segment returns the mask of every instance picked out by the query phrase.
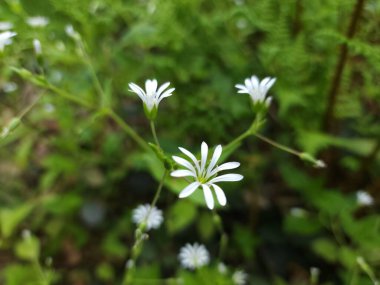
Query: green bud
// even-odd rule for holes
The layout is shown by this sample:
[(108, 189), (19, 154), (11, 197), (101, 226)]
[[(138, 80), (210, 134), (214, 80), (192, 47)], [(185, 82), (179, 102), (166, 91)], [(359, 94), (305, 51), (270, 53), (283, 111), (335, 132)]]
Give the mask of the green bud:
[(314, 167), (319, 168), (325, 168), (326, 166), (326, 165), (322, 160), (318, 160), (309, 154), (304, 152), (299, 155), (300, 159), (310, 163), (313, 164)]

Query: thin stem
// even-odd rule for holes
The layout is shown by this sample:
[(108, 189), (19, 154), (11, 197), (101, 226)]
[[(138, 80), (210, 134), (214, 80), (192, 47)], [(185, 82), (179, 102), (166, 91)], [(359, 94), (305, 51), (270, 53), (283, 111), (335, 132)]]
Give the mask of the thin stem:
[(106, 110), (106, 114), (107, 114), (135, 141), (139, 146), (145, 150), (150, 151), (152, 150), (150, 148), (146, 141), (135, 132), (123, 119), (112, 110), (111, 109), (107, 109), (109, 110)]
[(22, 111), (18, 117), (21, 119), (37, 104), (44, 94), (40, 94), (37, 98), (36, 100), (35, 100), (28, 106)]
[(155, 142), (157, 146), (161, 149), (161, 148), (156, 132), (155, 128), (155, 124), (153, 120), (151, 120), (150, 123), (150, 125), (153, 137)]
[(214, 223), (215, 223), (220, 235), (219, 250), (219, 260), (222, 261), (227, 244), (228, 240), (228, 236), (225, 231), (223, 226), (221, 218), (218, 213), (214, 210), (213, 211), (213, 217)]
[(300, 157), (302, 153), (288, 147), (278, 143), (266, 137), (256, 133), (251, 135), (255, 136), (260, 139), (277, 148), (289, 153), (297, 156)]
[[(347, 62), (348, 54), (348, 46), (347, 41), (340, 46), (340, 52), (338, 61), (336, 66), (331, 85), (328, 95), (327, 106), (323, 121), (323, 125), (322, 127), (324, 131), (329, 132), (334, 131), (334, 127), (335, 119), (334, 113), (341, 82), (343, 71)], [(360, 16), (364, 6), (364, 0), (357, 0), (351, 16), (349, 27), (346, 33), (346, 36), (348, 40), (352, 39), (355, 33)]]
[(94, 109), (95, 107), (91, 104), (77, 97), (70, 94), (65, 91), (54, 86), (50, 84), (45, 87), (50, 90), (63, 98), (64, 98), (75, 103), (80, 105), (89, 109)]
[(144, 221), (138, 227), (135, 232), (136, 239), (132, 247), (132, 251), (131, 258), (127, 262), (132, 266), (127, 266), (125, 271), (123, 280), (122, 284), (125, 285), (132, 284), (133, 279), (133, 275), (135, 268), (136, 261), (140, 254), (144, 242), (147, 237), (146, 232), (146, 223), (149, 216), (153, 208), (156, 204), (159, 198), (166, 178), (168, 174), (168, 170), (165, 170), (154, 197), (150, 205), (150, 208), (146, 216)]
[(98, 77), (94, 67), (91, 59), (85, 48), (84, 44), (81, 37), (79, 37), (76, 41), (80, 49), (89, 68), (90, 68), (91, 74), (93, 78), (95, 86), (101, 98), (105, 98), (105, 94)]
[(45, 274), (44, 270), (43, 269), (38, 260), (38, 258), (36, 258), (33, 260), (33, 264), (39, 276), (41, 283), (41, 284), (45, 285), (49, 285), (50, 284), (49, 280)]

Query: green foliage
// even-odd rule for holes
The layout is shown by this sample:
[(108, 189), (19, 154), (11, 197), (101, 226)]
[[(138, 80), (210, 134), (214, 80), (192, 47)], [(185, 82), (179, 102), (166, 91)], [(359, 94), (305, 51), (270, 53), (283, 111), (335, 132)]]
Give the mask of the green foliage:
[[(9, 285), (30, 284), (120, 284), (125, 272), (125, 263), (133, 253), (136, 226), (131, 222), (132, 210), (139, 204), (150, 203), (164, 171), (176, 168), (170, 156), (178, 153), (178, 145), (197, 153), (201, 142), (224, 145), (222, 160), (229, 158), (242, 162), (238, 172), (244, 174), (243, 182), (225, 187), (228, 207), (216, 209), (222, 223), (216, 223), (214, 214), (206, 210), (202, 190), (184, 200), (177, 200), (178, 194), (189, 182), (171, 177), (166, 178), (157, 207), (163, 210), (165, 227), (148, 231), (135, 272), (136, 284), (234, 284), (232, 276), (238, 267), (249, 273), (247, 284), (309, 284), (310, 267), (320, 267), (320, 284), (373, 284), (380, 276), (379, 177), (380, 165), (379, 142), (380, 7), (377, 0), (366, 0), (353, 38), (346, 36), (356, 0), (319, 1), (241, 0), (215, 1), (187, 0), (149, 0), (133, 1), (111, 0), (3, 0), (0, 6), (0, 20), (12, 23), (17, 34), (0, 54), (1, 133), (0, 138), (0, 283)], [(162, 102), (157, 113), (156, 126), (161, 148), (153, 141), (141, 102), (129, 91), (128, 83), (142, 84), (147, 78), (157, 78), (160, 83), (169, 81), (176, 89), (173, 96)], [(236, 93), (234, 85), (252, 75), (277, 77), (277, 81), (268, 94), (274, 99), (266, 116), (252, 125), (253, 116), (249, 95)], [(179, 269), (178, 251), (182, 244), (203, 241), (210, 252), (211, 265), (194, 271)], [(322, 127), (336, 68), (343, 44), (347, 46), (347, 55), (338, 90), (332, 118), (334, 130), (328, 133)], [(296, 159), (256, 140), (247, 130), (254, 130), (301, 152)], [(370, 192), (374, 199), (374, 205), (360, 205), (354, 194), (360, 189)], [(50, 20), (46, 27), (30, 27), (26, 21), (33, 16), (44, 16)], [(300, 158), (313, 163), (314, 157), (326, 159), (327, 169), (313, 169)], [(42, 55), (35, 55), (32, 40), (37, 38), (42, 44)], [(219, 260), (228, 264), (225, 274), (218, 269)], [(67, 34), (67, 25), (72, 25), (75, 34)], [(29, 238), (21, 237), (24, 230), (32, 232)], [(221, 239), (227, 242), (225, 248), (220, 248)], [(233, 140), (242, 133), (245, 140)], [(302, 211), (295, 215), (294, 207)]]

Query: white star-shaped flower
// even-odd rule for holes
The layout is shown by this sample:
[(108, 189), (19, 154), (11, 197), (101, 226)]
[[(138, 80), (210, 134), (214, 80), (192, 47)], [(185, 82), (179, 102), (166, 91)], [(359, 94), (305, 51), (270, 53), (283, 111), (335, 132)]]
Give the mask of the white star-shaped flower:
[(258, 77), (254, 75), (250, 78), (245, 79), (244, 84), (238, 84), (234, 86), (239, 89), (238, 93), (244, 93), (249, 94), (252, 100), (254, 105), (259, 104), (264, 104), (268, 108), (270, 104), (272, 99), (271, 97), (266, 97), (268, 90), (272, 87), (276, 80), (276, 78), (272, 78), (268, 77), (264, 78), (261, 82), (258, 78)]
[(136, 93), (140, 98), (143, 102), (145, 111), (149, 119), (154, 119), (156, 115), (158, 106), (161, 101), (165, 98), (171, 96), (175, 88), (167, 89), (171, 82), (166, 82), (157, 89), (158, 84), (156, 79), (151, 80), (147, 79), (145, 83), (145, 91), (140, 87), (134, 83), (129, 83), (130, 91)]
[(163, 221), (163, 216), (162, 211), (156, 208), (157, 207), (150, 208), (152, 207), (148, 204), (144, 204), (146, 205), (141, 205), (134, 209), (132, 215), (132, 221), (138, 225), (145, 223), (146, 227), (147, 230), (159, 228)]
[(12, 42), (12, 37), (16, 36), (17, 34), (13, 32), (9, 31), (4, 32), (0, 33), (0, 51), (3, 51), (5, 46), (8, 45), (10, 45)]
[(212, 187), (215, 192), (216, 197), (220, 205), (225, 206), (227, 201), (225, 194), (221, 188), (214, 183), (221, 182), (228, 182), (239, 181), (243, 179), (243, 176), (239, 174), (226, 174), (218, 176), (220, 171), (234, 169), (240, 166), (240, 163), (236, 162), (230, 162), (224, 163), (218, 166), (217, 163), (222, 153), (222, 146), (220, 145), (216, 146), (215, 150), (210, 160), (208, 160), (208, 145), (204, 142), (201, 143), (201, 157), (200, 161), (189, 151), (180, 147), (179, 150), (187, 156), (191, 160), (187, 160), (177, 156), (172, 157), (175, 162), (187, 169), (176, 170), (171, 173), (171, 176), (176, 177), (192, 177), (195, 181), (182, 190), (178, 198), (184, 198), (190, 195), (201, 186), (202, 187), (206, 203), (209, 209), (214, 209), (214, 199), (211, 189)]
[(183, 268), (195, 269), (207, 265), (209, 262), (209, 253), (205, 247), (206, 246), (202, 245), (196, 243), (192, 245), (191, 244), (187, 244), (183, 247), (180, 250), (179, 256), (178, 256), (181, 264)]

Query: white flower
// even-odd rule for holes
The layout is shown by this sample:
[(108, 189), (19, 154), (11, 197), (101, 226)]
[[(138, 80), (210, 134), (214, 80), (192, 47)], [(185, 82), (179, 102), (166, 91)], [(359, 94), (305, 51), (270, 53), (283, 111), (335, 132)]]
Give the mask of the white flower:
[(158, 229), (163, 221), (163, 216), (162, 211), (156, 208), (157, 207), (150, 208), (152, 207), (148, 204), (144, 204), (146, 205), (141, 205), (134, 209), (132, 214), (132, 218), (133, 222), (139, 225), (143, 223), (146, 224), (146, 228), (147, 230), (152, 229)]
[(8, 45), (10, 45), (12, 42), (12, 37), (16, 36), (17, 34), (13, 32), (9, 31), (4, 32), (0, 33), (0, 51), (3, 51), (5, 46)]
[(33, 17), (29, 17), (26, 21), (29, 26), (34, 27), (44, 27), (49, 24), (49, 19), (45, 17), (41, 16), (37, 16)]
[(359, 205), (364, 206), (368, 206), (373, 205), (374, 201), (373, 197), (367, 192), (362, 190), (359, 190), (356, 194), (357, 202)]
[(36, 55), (40, 55), (42, 54), (42, 50), (41, 43), (38, 39), (34, 39), (33, 42), (34, 50)]
[(204, 245), (200, 245), (196, 243), (192, 245), (191, 244), (187, 244), (183, 247), (181, 249), (179, 255), (179, 259), (181, 263), (182, 267), (186, 268), (193, 269), (199, 268), (209, 263), (209, 254), (207, 250)]
[(270, 104), (272, 99), (271, 97), (266, 97), (266, 95), (268, 91), (276, 81), (276, 78), (272, 78), (268, 77), (264, 78), (260, 83), (258, 77), (254, 76), (254, 75), (250, 78), (245, 79), (244, 85), (240, 84), (235, 85), (235, 87), (239, 89), (238, 93), (246, 93), (250, 95), (252, 100), (255, 105), (258, 104), (264, 104), (267, 108)]
[(204, 142), (201, 143), (201, 157), (200, 161), (190, 152), (183, 148), (179, 147), (179, 150), (187, 156), (191, 160), (189, 161), (177, 156), (173, 156), (173, 160), (180, 165), (187, 169), (176, 170), (171, 173), (171, 176), (176, 177), (192, 177), (195, 181), (182, 190), (178, 198), (184, 198), (190, 195), (201, 186), (202, 187), (206, 203), (209, 209), (213, 209), (214, 205), (214, 200), (211, 187), (214, 189), (217, 199), (220, 205), (225, 206), (226, 204), (226, 197), (222, 189), (214, 183), (221, 182), (226, 182), (239, 181), (243, 179), (243, 176), (239, 174), (226, 174), (217, 176), (220, 171), (234, 169), (240, 166), (240, 163), (236, 162), (228, 162), (218, 166), (217, 163), (222, 153), (222, 145), (217, 145), (210, 161), (208, 161), (208, 145)]
[(171, 96), (175, 88), (171, 88), (165, 91), (171, 83), (167, 82), (161, 85), (157, 90), (158, 84), (156, 79), (151, 80), (147, 79), (145, 83), (145, 91), (140, 87), (134, 83), (129, 83), (130, 91), (136, 93), (140, 98), (143, 102), (145, 111), (149, 119), (154, 119), (156, 115), (158, 106), (161, 101), (165, 98)]
[(248, 277), (248, 276), (245, 272), (241, 270), (236, 270), (232, 276), (233, 283), (237, 285), (242, 285), (246, 284)]
[(13, 24), (9, 22), (0, 22), (0, 30), (3, 31), (9, 30), (13, 28)]
[(295, 217), (300, 218), (307, 216), (307, 211), (301, 208), (295, 207), (294, 207), (290, 209), (290, 214)]
[(80, 35), (74, 28), (71, 24), (65, 26), (65, 31), (67, 35), (75, 40), (76, 40), (80, 39)]
[(223, 274), (223, 275), (227, 273), (227, 269), (226, 265), (222, 262), (220, 262), (217, 267), (219, 273)]
[(9, 93), (16, 91), (18, 87), (16, 83), (12, 82), (8, 82), (4, 84), (2, 88), (4, 92)]

